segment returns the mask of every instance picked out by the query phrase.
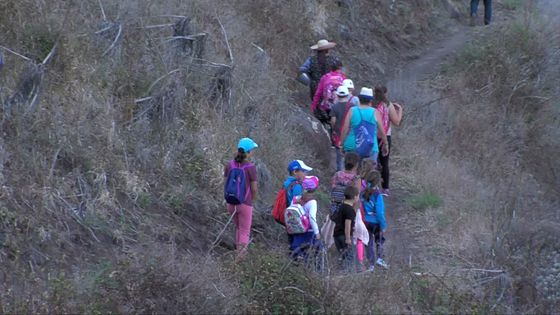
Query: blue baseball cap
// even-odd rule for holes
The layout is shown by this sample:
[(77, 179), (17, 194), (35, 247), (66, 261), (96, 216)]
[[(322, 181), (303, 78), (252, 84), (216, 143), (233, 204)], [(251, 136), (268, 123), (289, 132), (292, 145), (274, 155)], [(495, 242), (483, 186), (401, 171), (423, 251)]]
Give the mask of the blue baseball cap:
[(247, 153), (251, 151), (256, 148), (258, 148), (258, 144), (253, 141), (252, 139), (248, 138), (241, 138), (238, 144), (238, 149), (242, 149)]
[(288, 166), (288, 170), (290, 173), (297, 170), (303, 170), (304, 172), (308, 172), (312, 170), (312, 168), (305, 164), (303, 161), (299, 160), (294, 160), (290, 162)]

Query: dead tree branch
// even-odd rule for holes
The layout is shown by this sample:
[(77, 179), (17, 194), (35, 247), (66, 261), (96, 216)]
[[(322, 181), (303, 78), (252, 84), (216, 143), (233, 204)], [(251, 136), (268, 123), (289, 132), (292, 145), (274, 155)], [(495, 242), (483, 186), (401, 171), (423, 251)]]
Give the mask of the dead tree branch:
[(219, 17), (217, 15), (217, 20), (220, 26), (225, 39), (226, 44), (228, 51), (229, 57), (232, 65), (234, 62), (234, 60), (231, 48), (226, 30), (221, 21)]
[(31, 58), (27, 57), (12, 50), (6, 47), (2, 46), (0, 46), (0, 48), (5, 50), (11, 53), (28, 61), (33, 62)]
[(119, 40), (121, 36), (122, 32), (122, 24), (119, 24), (119, 28), (116, 36), (109, 48), (108, 47), (102, 55), (103, 56), (104, 56), (110, 52), (115, 46)]

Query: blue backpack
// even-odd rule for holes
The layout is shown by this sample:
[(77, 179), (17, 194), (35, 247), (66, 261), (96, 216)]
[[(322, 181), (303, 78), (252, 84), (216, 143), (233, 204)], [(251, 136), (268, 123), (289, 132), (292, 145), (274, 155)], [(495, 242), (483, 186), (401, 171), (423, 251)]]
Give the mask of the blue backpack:
[(253, 166), (250, 163), (244, 164), (237, 163), (235, 160), (231, 160), (229, 166), (229, 173), (224, 185), (224, 196), (225, 200), (228, 204), (237, 205), (244, 203), (245, 199), (247, 195), (246, 184), (246, 180), (245, 169), (250, 166)]
[(357, 110), (360, 116), (360, 122), (357, 126), (353, 128), (356, 144), (356, 152), (361, 158), (365, 158), (370, 157), (374, 148), (375, 143), (375, 139), (373, 138), (377, 136), (377, 124), (364, 120), (361, 111), (358, 107)]

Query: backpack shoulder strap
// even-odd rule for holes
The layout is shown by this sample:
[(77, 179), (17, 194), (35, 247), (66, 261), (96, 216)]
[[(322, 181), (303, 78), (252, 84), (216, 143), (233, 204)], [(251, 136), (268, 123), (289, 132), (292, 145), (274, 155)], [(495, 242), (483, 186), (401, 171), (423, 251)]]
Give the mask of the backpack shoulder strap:
[(356, 108), (359, 114), (360, 118), (360, 122), (364, 121), (363, 120), (362, 112), (360, 108), (358, 107)]

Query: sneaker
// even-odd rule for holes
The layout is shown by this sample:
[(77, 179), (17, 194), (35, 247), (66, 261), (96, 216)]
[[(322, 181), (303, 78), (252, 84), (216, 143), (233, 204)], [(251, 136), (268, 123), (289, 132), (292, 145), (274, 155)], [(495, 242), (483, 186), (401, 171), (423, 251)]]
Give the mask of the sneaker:
[(382, 189), (381, 192), (382, 195), (386, 197), (389, 197), (390, 195), (390, 190), (388, 189)]
[(379, 258), (376, 260), (376, 264), (386, 269), (390, 268), (389, 267), (387, 263), (381, 258)]
[(372, 265), (366, 270), (369, 272), (374, 272), (375, 268), (375, 267), (376, 266)]

